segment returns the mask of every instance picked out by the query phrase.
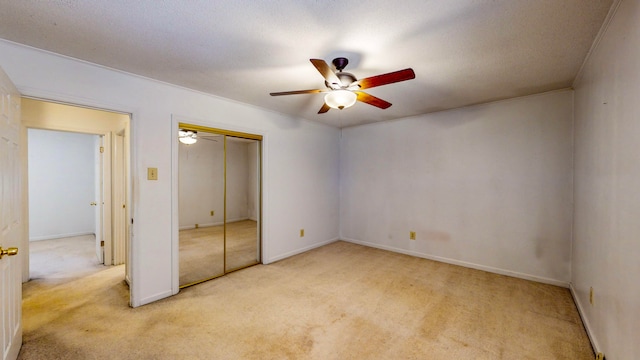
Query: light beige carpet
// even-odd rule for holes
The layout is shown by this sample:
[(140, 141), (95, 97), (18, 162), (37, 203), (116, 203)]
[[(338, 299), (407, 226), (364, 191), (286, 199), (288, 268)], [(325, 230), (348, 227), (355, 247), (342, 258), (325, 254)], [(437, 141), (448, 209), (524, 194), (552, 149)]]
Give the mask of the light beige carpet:
[(226, 229), (226, 252), (225, 248), (224, 226), (214, 226), (183, 230), (179, 231), (179, 255), (180, 269), (179, 282), (181, 286), (218, 276), (230, 271), (259, 263), (258, 225), (256, 221), (248, 220), (227, 223)]
[(84, 235), (80, 236), (48, 240), (32, 241), (29, 245), (29, 251), (30, 279), (46, 279), (61, 282), (88, 275), (106, 268), (99, 261), (96, 254), (95, 235)]
[(47, 288), (30, 283), (24, 285), (24, 343), (20, 359), (493, 359), (594, 359), (590, 344), (568, 290), (561, 288), (426, 260), (343, 242), (338, 242), (268, 265), (257, 265), (184, 290), (176, 296), (134, 309), (127, 307), (128, 294), (121, 267), (110, 268), (82, 279)]

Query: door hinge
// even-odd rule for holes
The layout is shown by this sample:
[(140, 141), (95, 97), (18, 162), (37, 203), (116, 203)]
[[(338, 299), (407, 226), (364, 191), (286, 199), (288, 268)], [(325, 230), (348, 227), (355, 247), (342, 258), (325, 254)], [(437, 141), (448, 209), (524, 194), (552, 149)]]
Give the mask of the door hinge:
[(101, 247), (104, 247), (105, 246), (105, 242), (103, 241), (101, 241), (100, 244)]
[(104, 153), (104, 148), (102, 145), (100, 148), (100, 153)]

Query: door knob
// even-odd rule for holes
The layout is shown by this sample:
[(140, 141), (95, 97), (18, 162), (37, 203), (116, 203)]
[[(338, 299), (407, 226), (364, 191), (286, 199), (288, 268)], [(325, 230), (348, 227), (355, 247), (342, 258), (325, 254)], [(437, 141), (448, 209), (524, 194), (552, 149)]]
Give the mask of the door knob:
[(95, 206), (98, 204), (95, 202), (91, 202), (90, 204), (91, 206)]
[(0, 249), (0, 260), (3, 256), (7, 255), (8, 256), (14, 256), (18, 254), (18, 248), (14, 248), (14, 247), (6, 249), (3, 249), (1, 246)]

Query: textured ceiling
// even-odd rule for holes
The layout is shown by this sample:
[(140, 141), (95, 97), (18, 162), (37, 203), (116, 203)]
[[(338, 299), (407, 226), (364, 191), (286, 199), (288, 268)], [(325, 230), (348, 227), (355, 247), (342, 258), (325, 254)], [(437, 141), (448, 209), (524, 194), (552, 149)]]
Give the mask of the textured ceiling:
[[(140, 0), (80, 1), (0, 0), (0, 37), (12, 41), (291, 115), (340, 127), (394, 119), (501, 99), (570, 87), (584, 60), (610, 8), (612, 0), (420, 0), (398, 1), (379, 0), (363, 1), (280, 0), (260, 1), (250, 0), (218, 1), (204, 0), (176, 1)], [(349, 57), (350, 63), (346, 70), (361, 78), (412, 67), (417, 79), (369, 89), (369, 93), (393, 103), (389, 109), (383, 110), (359, 102), (352, 108), (317, 114), (323, 102), (322, 94), (270, 97), (269, 92), (323, 88), (324, 80), (309, 61), (311, 57), (324, 59), (329, 63), (338, 55)]]

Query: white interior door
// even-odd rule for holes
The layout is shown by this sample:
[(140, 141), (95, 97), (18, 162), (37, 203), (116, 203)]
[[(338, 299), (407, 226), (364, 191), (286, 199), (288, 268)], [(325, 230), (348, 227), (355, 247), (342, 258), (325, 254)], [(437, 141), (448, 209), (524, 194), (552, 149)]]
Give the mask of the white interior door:
[(104, 150), (102, 153), (102, 175), (101, 179), (102, 183), (102, 201), (101, 206), (102, 210), (102, 220), (103, 260), (104, 265), (113, 265), (113, 247), (112, 214), (113, 214), (112, 207), (112, 133), (108, 131), (103, 137), (103, 146)]
[(113, 244), (113, 265), (125, 264), (126, 254), (126, 199), (125, 154), (125, 137), (124, 130), (113, 137), (112, 161), (113, 165), (112, 174), (112, 222), (113, 228), (112, 232)]
[(102, 178), (103, 174), (102, 170), (103, 166), (102, 154), (104, 150), (103, 143), (104, 141), (103, 136), (96, 136), (94, 151), (95, 162), (95, 192), (94, 201), (90, 205), (94, 208), (95, 218), (95, 229), (96, 255), (100, 263), (104, 263), (104, 259), (102, 241), (103, 229), (103, 209), (102, 202), (103, 194), (102, 189), (103, 185)]
[[(0, 244), (3, 252), (10, 248), (18, 248), (23, 236), (22, 211), (23, 204), (22, 191), (22, 174), (20, 160), (21, 153), (20, 132), (20, 95), (4, 71), (0, 68), (0, 91), (1, 103), (0, 132)], [(5, 255), (0, 258), (0, 322), (2, 326), (0, 342), (3, 360), (12, 360), (17, 358), (22, 342), (21, 305), (22, 296), (21, 287), (22, 274), (20, 256), (9, 256)]]
[(107, 133), (99, 137), (99, 145), (96, 149), (96, 198), (98, 199), (96, 209), (96, 254), (100, 262), (106, 265), (113, 265), (112, 215), (112, 182), (111, 178), (112, 166), (112, 158), (111, 154), (112, 144), (112, 138), (111, 133)]

